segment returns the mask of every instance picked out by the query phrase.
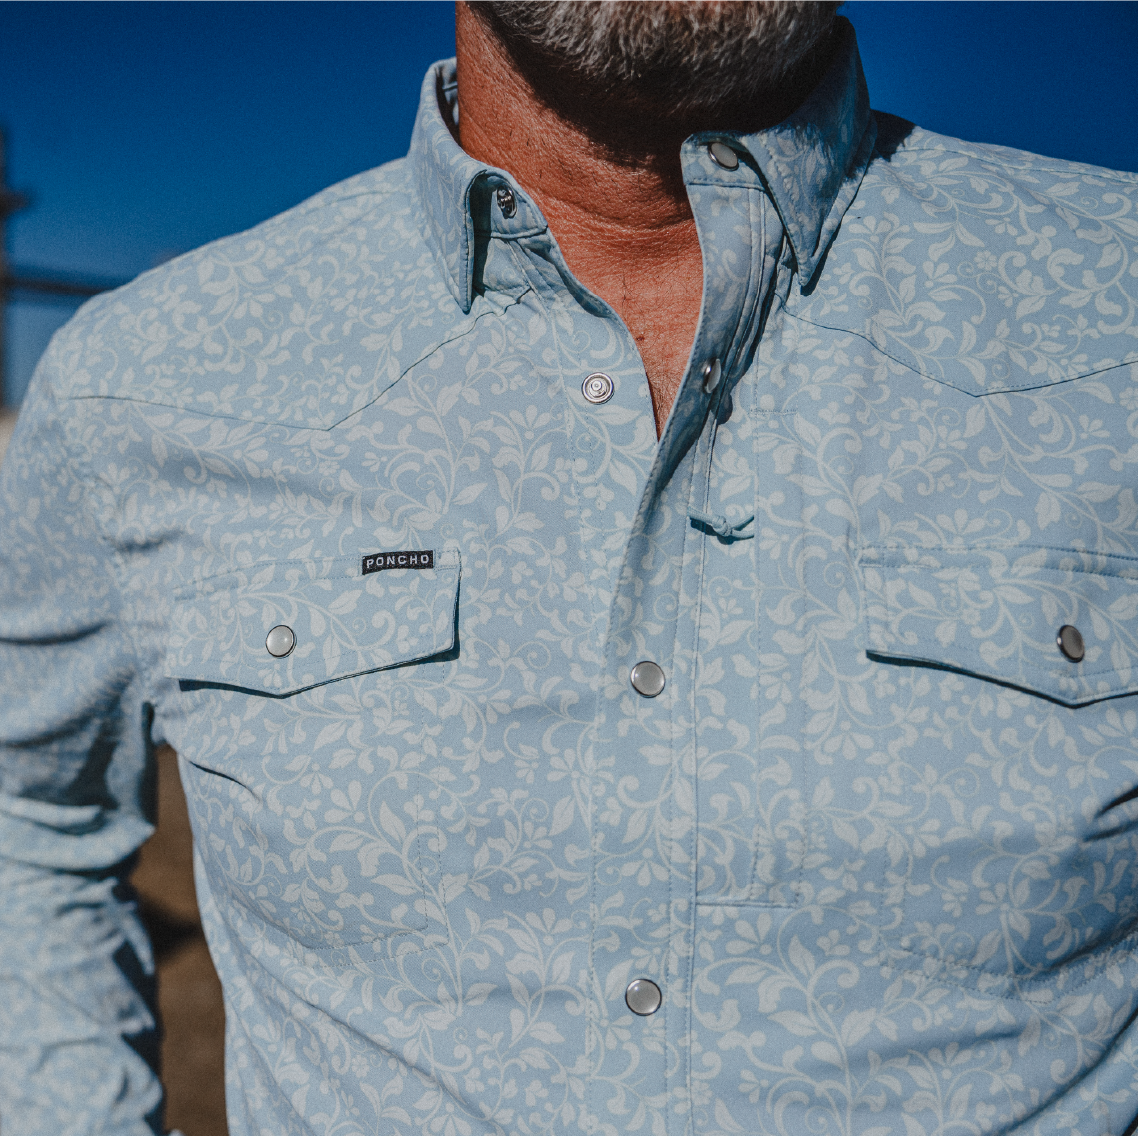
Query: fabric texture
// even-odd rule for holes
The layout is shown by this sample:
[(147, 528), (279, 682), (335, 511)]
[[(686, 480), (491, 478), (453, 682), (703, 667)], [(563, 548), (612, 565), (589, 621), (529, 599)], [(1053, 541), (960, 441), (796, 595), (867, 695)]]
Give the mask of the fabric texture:
[[(259, 227), (191, 253), (91, 302), (53, 339), (24, 405), (0, 483), (0, 1124), (7, 1132), (145, 1132), (160, 1124), (149, 950), (122, 875), (151, 828), (151, 750), (165, 741), (177, 750), (195, 835), (198, 899), (227, 1002), (227, 1101), (233, 1133), (1121, 1132), (1138, 1109), (1138, 221), (1136, 176), (941, 137), (871, 110), (851, 28), (820, 87), (789, 121), (758, 134), (692, 136), (681, 153), (704, 259), (704, 299), (688, 372), (659, 442), (643, 366), (625, 325), (571, 275), (539, 210), (510, 174), (473, 161), (453, 141), (454, 63), (430, 69), (408, 157), (349, 180)], [(656, 982), (664, 1000), (655, 1015), (632, 1015), (623, 993), (636, 977)], [(629, 682), (639, 660), (662, 667), (665, 690), (646, 699)], [(430, 564), (374, 570), (376, 554), (430, 550)], [(609, 402), (588, 403), (581, 381), (599, 371), (614, 381)], [(1056, 644), (1062, 625), (1078, 628), (1086, 651), (1073, 661)], [(718, 139), (740, 154), (737, 170), (720, 168), (706, 148)], [(265, 641), (278, 625), (292, 631), (292, 652), (273, 656)], [(699, 372), (715, 358), (723, 379), (707, 394)], [(502, 216), (497, 188), (512, 189), (517, 213)]]

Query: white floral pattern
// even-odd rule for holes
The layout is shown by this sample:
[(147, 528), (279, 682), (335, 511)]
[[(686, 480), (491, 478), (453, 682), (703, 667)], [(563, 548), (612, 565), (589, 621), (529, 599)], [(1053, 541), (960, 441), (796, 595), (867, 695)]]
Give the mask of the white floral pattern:
[[(264, 225), (181, 258), (90, 304), (53, 340), (22, 414), (0, 482), (0, 939), (0, 1126), (23, 1132), (137, 1132), (160, 1124), (147, 944), (118, 876), (149, 830), (148, 751), (157, 741), (177, 748), (194, 827), (199, 901), (227, 1000), (229, 1124), (239, 1133), (727, 1132), (731, 1133), (1120, 1132), (1138, 1112), (1138, 633), (1138, 221), (1136, 177), (947, 139), (870, 110), (851, 29), (828, 76), (794, 117), (759, 136), (728, 136), (742, 160), (726, 172), (693, 136), (681, 152), (704, 255), (705, 296), (690, 369), (658, 445), (642, 363), (622, 322), (570, 275), (537, 209), (509, 174), (473, 162), (450, 137), (454, 66), (431, 69), (408, 158), (350, 180)], [(432, 549), (432, 568), (362, 574), (369, 553)], [(665, 996), (656, 1015), (634, 1017), (623, 997), (633, 977), (653, 978)], [(664, 693), (646, 700), (629, 685), (630, 666), (648, 658), (665, 670)], [(615, 381), (608, 404), (585, 402), (580, 382), (597, 370)], [(1083, 632), (1085, 659), (1068, 661), (1054, 639), (1064, 623)], [(264, 637), (278, 623), (294, 630), (296, 650), (274, 659)], [(698, 368), (715, 356), (724, 380), (706, 395)], [(502, 217), (493, 189), (512, 187), (518, 212)]]

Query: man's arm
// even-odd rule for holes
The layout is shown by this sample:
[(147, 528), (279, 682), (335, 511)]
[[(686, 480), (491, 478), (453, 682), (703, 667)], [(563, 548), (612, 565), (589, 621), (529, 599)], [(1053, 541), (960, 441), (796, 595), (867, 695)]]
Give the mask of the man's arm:
[(58, 397), (60, 368), (50, 348), (37, 372), (0, 473), (0, 1130), (6, 1133), (149, 1133), (161, 1127), (162, 1094), (157, 1072), (158, 1039), (153, 1007), (154, 971), (150, 947), (126, 879), (135, 852), (151, 831), (145, 776), (151, 764), (147, 735), (148, 713), (119, 585), (121, 565), (99, 524), (100, 484), (82, 460), (82, 431), (74, 404)]

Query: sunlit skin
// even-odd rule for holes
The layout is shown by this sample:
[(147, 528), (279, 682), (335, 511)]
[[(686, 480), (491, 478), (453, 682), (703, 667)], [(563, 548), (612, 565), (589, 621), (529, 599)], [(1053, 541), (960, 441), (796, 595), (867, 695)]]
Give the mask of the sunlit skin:
[(456, 20), (460, 145), (474, 158), (510, 171), (542, 210), (574, 275), (591, 291), (606, 301), (623, 320), (640, 350), (652, 395), (657, 431), (661, 432), (684, 374), (698, 322), (703, 280), (701, 253), (691, 208), (682, 181), (679, 152), (688, 131), (685, 127), (645, 163), (632, 166), (614, 163), (585, 133), (540, 103), (494, 38), (464, 4), (457, 5)]

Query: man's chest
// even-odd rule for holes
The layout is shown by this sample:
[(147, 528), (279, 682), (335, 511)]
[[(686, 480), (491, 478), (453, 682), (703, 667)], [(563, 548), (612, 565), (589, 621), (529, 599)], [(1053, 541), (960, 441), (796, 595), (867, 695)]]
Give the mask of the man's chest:
[[(638, 909), (646, 927), (673, 919), (659, 904), (682, 885), (706, 905), (754, 905), (789, 914), (818, 902), (880, 944), (967, 964), (989, 931), (1011, 930), (977, 967), (1025, 979), (1087, 941), (1128, 931), (1129, 844), (1099, 841), (1104, 808), (1127, 811), (1133, 726), (1102, 695), (1129, 692), (1134, 590), (1128, 564), (1127, 430), (1110, 388), (1074, 384), (977, 400), (887, 363), (854, 337), (761, 358), (718, 402), (665, 481), (650, 491), (655, 449), (642, 374), (599, 336), (566, 335), (530, 320), (523, 335), (490, 326), (414, 367), (381, 402), (327, 436), (257, 425), (209, 426), (208, 446), (150, 423), (176, 470), (193, 458), (208, 476), (175, 504), (183, 556), (163, 667), (173, 681), (158, 712), (185, 761), (202, 846), (219, 883), (269, 925), (329, 952), (399, 937), (420, 946), (455, 935), (451, 916), (470, 904), (585, 915), (588, 895)], [(430, 566), (364, 571), (369, 555), (431, 551)], [(576, 381), (604, 367), (619, 397), (592, 405)], [(935, 929), (968, 911), (971, 947), (940, 945)], [(645, 696), (629, 680), (641, 660), (661, 668), (664, 691)], [(1064, 625), (1080, 630), (1085, 659), (1068, 660), (1055, 640)], [(285, 657), (268, 650), (268, 632), (285, 626), (295, 642)]]

